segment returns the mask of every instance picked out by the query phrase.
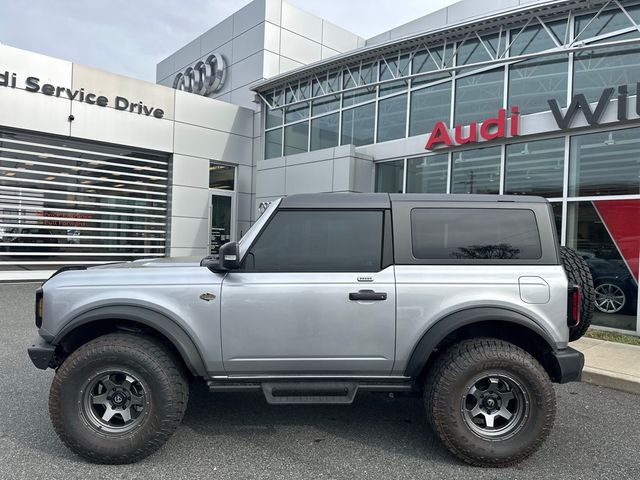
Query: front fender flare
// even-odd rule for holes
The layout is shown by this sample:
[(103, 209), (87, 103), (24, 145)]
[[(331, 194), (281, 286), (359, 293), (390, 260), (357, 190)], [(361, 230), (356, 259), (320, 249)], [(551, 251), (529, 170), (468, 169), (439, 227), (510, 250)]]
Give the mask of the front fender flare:
[(76, 316), (63, 327), (52, 340), (50, 344), (57, 345), (67, 335), (77, 328), (90, 323), (106, 320), (126, 320), (142, 324), (155, 330), (168, 339), (178, 351), (191, 373), (197, 376), (206, 377), (206, 370), (201, 353), (194, 342), (182, 327), (173, 320), (164, 314), (145, 307), (126, 305), (113, 305), (98, 307), (84, 312)]
[(465, 326), (477, 323), (492, 321), (511, 323), (526, 327), (534, 332), (544, 339), (553, 351), (557, 350), (556, 344), (547, 332), (532, 319), (519, 312), (503, 308), (487, 307), (475, 307), (451, 313), (439, 320), (424, 333), (414, 348), (405, 369), (405, 376), (414, 378), (418, 376), (432, 353), (441, 341), (445, 339), (448, 335)]

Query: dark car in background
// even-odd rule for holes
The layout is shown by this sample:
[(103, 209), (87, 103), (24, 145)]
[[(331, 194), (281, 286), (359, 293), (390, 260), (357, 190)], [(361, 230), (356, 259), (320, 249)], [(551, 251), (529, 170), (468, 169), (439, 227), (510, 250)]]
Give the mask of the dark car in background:
[(591, 252), (579, 251), (578, 253), (585, 259), (592, 273), (595, 291), (595, 306), (597, 311), (608, 314), (624, 313), (635, 314), (637, 307), (638, 286), (628, 267), (622, 259), (610, 258), (602, 258)]

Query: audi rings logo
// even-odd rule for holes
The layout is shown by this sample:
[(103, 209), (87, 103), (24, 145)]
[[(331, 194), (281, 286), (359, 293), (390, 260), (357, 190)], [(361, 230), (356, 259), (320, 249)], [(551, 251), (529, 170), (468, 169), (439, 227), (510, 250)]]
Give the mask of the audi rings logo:
[(205, 96), (220, 90), (224, 84), (226, 73), (226, 64), (222, 55), (217, 53), (213, 53), (204, 61), (199, 61), (192, 67), (188, 67), (184, 72), (178, 73), (174, 80), (173, 88)]

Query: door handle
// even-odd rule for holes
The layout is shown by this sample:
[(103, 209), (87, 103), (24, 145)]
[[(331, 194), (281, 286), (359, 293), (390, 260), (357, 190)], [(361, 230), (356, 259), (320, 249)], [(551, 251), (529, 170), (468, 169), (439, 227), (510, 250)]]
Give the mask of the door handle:
[(387, 299), (387, 292), (376, 292), (372, 290), (360, 290), (357, 292), (353, 292), (349, 293), (349, 300), (355, 301), (359, 300), (370, 301), (381, 301)]

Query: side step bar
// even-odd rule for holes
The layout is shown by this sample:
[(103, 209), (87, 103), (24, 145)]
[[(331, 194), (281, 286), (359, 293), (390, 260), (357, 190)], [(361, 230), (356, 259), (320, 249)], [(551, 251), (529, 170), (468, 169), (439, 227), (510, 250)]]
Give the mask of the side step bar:
[(267, 382), (262, 384), (262, 390), (268, 403), (271, 404), (352, 404), (358, 389), (358, 383), (354, 382)]
[(352, 404), (358, 391), (359, 390), (386, 392), (409, 392), (414, 390), (414, 384), (409, 381), (393, 382), (345, 380), (277, 380), (273, 379), (258, 381), (254, 380), (249, 382), (209, 380), (207, 384), (211, 392), (233, 392), (253, 390), (262, 390), (266, 400), (270, 404)]

